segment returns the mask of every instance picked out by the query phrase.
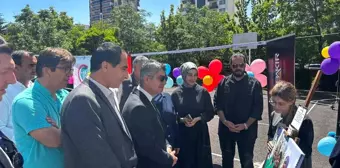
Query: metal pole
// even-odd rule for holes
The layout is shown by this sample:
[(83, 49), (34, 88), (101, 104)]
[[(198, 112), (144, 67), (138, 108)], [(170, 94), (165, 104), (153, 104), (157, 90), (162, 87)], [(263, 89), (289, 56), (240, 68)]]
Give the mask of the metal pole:
[(337, 118), (336, 133), (336, 137), (339, 137), (340, 135), (340, 107), (339, 109), (340, 105), (340, 101), (338, 101), (338, 109)]
[(249, 49), (249, 66), (251, 63), (251, 49)]

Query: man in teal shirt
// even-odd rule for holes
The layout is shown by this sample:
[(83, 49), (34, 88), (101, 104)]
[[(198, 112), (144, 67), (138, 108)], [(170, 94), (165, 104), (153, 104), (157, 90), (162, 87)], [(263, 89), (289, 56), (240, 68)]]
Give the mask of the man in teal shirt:
[(14, 99), (12, 109), (12, 115), (14, 131), (14, 135), (17, 147), (19, 151), (23, 156), (24, 160), (24, 168), (64, 168), (63, 156), (63, 152), (61, 148), (60, 127), (60, 112), (62, 104), (68, 93), (67, 91), (61, 88), (66, 87), (69, 78), (73, 72), (72, 68), (75, 62), (75, 58), (66, 50), (59, 48), (47, 48), (40, 53), (36, 67), (37, 79), (32, 87), (27, 89), (21, 93)]

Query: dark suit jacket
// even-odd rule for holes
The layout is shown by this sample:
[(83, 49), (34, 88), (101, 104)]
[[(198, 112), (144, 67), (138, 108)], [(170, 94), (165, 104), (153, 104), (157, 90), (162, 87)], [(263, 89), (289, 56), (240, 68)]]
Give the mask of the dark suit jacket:
[(166, 149), (167, 145), (162, 124), (161, 118), (159, 113), (156, 109), (142, 92), (135, 88), (130, 95), (125, 104), (122, 113), (125, 120), (132, 135), (135, 146), (136, 151), (138, 158), (138, 168), (171, 168), (173, 162), (172, 157), (168, 154)]
[(137, 166), (137, 159), (130, 133), (124, 131), (123, 126), (118, 117), (114, 109), (105, 95), (93, 82), (87, 80), (82, 84), (80, 85), (71, 92), (70, 93), (64, 102), (62, 109), (61, 125), (62, 133), (62, 145), (64, 152), (65, 164), (65, 168), (132, 168)]
[(121, 110), (123, 109), (124, 105), (133, 89), (134, 88), (138, 85), (138, 84), (134, 77), (134, 74), (133, 73), (131, 74), (129, 79), (123, 81), (122, 86), (122, 91), (120, 99), (120, 103), (119, 105)]

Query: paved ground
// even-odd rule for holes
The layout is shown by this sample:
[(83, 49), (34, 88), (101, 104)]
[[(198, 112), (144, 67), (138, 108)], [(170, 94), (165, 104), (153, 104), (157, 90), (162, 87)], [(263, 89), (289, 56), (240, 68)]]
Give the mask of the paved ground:
[[(313, 168), (321, 168), (330, 167), (328, 162), (328, 158), (319, 154), (316, 148), (318, 141), (322, 138), (326, 136), (329, 131), (335, 131), (336, 127), (337, 111), (337, 105), (335, 105), (335, 110), (331, 110), (330, 106), (334, 101), (334, 95), (327, 93), (317, 93), (313, 98), (313, 102), (310, 107), (318, 100), (318, 103), (313, 109), (310, 113), (310, 115), (314, 123), (314, 135), (315, 133), (313, 148), (313, 157), (312, 155), (313, 163)], [(264, 103), (263, 120), (259, 122), (259, 127), (258, 138), (255, 146), (254, 157), (255, 165), (259, 165), (264, 160), (266, 153), (266, 145), (268, 125), (268, 115), (267, 96), (265, 93), (264, 98)], [(213, 120), (209, 122), (209, 129), (212, 148), (213, 161), (215, 168), (221, 168), (221, 152), (219, 146), (219, 139), (217, 134), (218, 122), (218, 115)], [(236, 152), (235, 159), (235, 168), (241, 168), (238, 155)], [(298, 103), (302, 105), (304, 104), (304, 98), (307, 92), (300, 92), (302, 100), (298, 100)], [(164, 91), (171, 93), (173, 89), (167, 89)], [(212, 97), (214, 93), (212, 91), (211, 95)], [(324, 100), (326, 99), (332, 99), (330, 100)]]

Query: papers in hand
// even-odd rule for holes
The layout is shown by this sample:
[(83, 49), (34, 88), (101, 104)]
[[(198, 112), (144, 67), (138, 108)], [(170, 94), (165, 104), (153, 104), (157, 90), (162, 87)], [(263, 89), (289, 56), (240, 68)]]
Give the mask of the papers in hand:
[(296, 131), (300, 131), (299, 130), (306, 115), (307, 111), (307, 109), (306, 109), (301, 106), (299, 106), (295, 115), (291, 124), (291, 125)]

